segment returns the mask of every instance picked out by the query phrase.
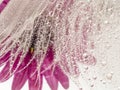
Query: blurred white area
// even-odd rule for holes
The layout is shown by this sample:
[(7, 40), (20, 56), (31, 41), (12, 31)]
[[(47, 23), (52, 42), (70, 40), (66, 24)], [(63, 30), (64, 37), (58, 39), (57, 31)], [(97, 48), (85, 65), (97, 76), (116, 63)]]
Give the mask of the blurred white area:
[(0, 4), (2, 1), (4, 0), (0, 0)]

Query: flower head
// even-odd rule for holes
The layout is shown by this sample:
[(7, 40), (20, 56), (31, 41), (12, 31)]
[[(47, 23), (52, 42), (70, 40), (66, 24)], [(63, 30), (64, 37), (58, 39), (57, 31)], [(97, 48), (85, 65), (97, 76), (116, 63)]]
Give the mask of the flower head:
[[(4, 64), (5, 64), (4, 68), (3, 69), (0, 73), (0, 82), (3, 82), (7, 80), (13, 75), (14, 75), (14, 77), (12, 85), (12, 90), (20, 90), (28, 79), (29, 89), (30, 90), (42, 90), (42, 80), (43, 76), (44, 76), (48, 84), (52, 90), (57, 90), (58, 86), (58, 82), (60, 82), (62, 86), (66, 89), (69, 87), (69, 81), (68, 77), (71, 76), (75, 77), (79, 76), (80, 72), (77, 64), (78, 62), (86, 64), (95, 64), (95, 60), (94, 56), (87, 51), (88, 47), (90, 46), (88, 42), (89, 37), (87, 36), (93, 31), (91, 30), (92, 26), (92, 10), (90, 6), (87, 2), (80, 2), (78, 3), (82, 5), (81, 6), (77, 5), (74, 0), (56, 0), (50, 1), (42, 0), (44, 1), (39, 0), (33, 1), (30, 0), (23, 2), (22, 1), (20, 6), (19, 2), (21, 1), (14, 1), (11, 0), (9, 6), (10, 10), (20, 9), (16, 11), (19, 13), (12, 12), (15, 14), (9, 14), (12, 16), (16, 15), (10, 23), (11, 18), (6, 14), (10, 11), (7, 11), (3, 12), (1, 17), (0, 24), (2, 29), (3, 27), (3, 32), (1, 28), (0, 31), (1, 31), (0, 38), (0, 66)], [(5, 23), (7, 24), (2, 25), (7, 19), (9, 21)], [(84, 3), (85, 6), (81, 7)], [(13, 7), (12, 5), (17, 5)], [(5, 18), (2, 17), (5, 16)]]

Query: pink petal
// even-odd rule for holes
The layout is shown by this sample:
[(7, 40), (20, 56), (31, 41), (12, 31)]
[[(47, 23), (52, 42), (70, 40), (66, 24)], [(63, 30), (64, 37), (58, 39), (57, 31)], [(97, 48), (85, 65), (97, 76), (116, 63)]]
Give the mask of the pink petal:
[[(18, 56), (14, 63), (12, 67), (12, 70), (10, 70), (10, 61), (7, 62), (0, 74), (0, 81), (3, 82), (7, 80), (11, 77), (10, 73), (14, 73), (13, 72), (17, 66), (18, 63), (20, 58), (19, 59), (19, 54)], [(5, 60), (8, 59), (9, 61), (8, 57), (9, 59), (9, 55), (7, 53), (3, 58), (6, 56)], [(8, 55), (8, 56), (7, 57), (7, 55)]]
[[(50, 67), (49, 70), (46, 71), (42, 74), (44, 75), (46, 80), (48, 84), (52, 90), (57, 90), (58, 88), (58, 81), (53, 74), (53, 72)], [(42, 69), (43, 71), (47, 69), (46, 68), (50, 66), (52, 64), (53, 58), (54, 57), (52, 48), (49, 48), (48, 52), (47, 53), (46, 57), (42, 65)]]
[(60, 81), (61, 85), (66, 89), (69, 88), (69, 81), (68, 77), (64, 74), (60, 68), (61, 67), (56, 66), (55, 69), (54, 74), (57, 80)]
[(49, 86), (50, 86), (51, 90), (57, 90), (58, 88), (58, 81), (53, 74), (52, 70), (48, 70), (44, 73), (45, 79), (46, 79)]
[[(19, 70), (20, 70), (26, 67), (26, 66), (29, 62), (32, 57), (30, 53), (28, 52), (25, 57), (18, 69)], [(16, 62), (15, 67), (17, 64)]]
[(5, 7), (7, 5), (4, 3), (3, 2), (0, 6), (0, 14)]
[(4, 11), (4, 9), (8, 3), (10, 1), (8, 0), (3, 0), (1, 4), (0, 5), (0, 13), (1, 13), (3, 9)]
[(54, 54), (53, 56), (54, 53), (52, 49), (52, 47), (49, 47), (46, 57), (42, 65), (42, 70), (44, 71), (45, 69), (46, 71), (42, 74), (44, 75), (47, 82), (51, 89), (52, 90), (57, 90), (58, 88), (58, 81), (55, 77), (51, 68), (48, 69), (50, 70), (46, 70), (52, 63), (53, 62)]
[(5, 55), (1, 56), (0, 61), (0, 67), (3, 63), (7, 62), (10, 57), (10, 52), (7, 52)]
[(9, 79), (10, 78), (10, 74), (9, 70), (10, 66), (9, 61), (4, 67), (3, 69), (0, 73), (0, 82), (3, 82)]
[(31, 78), (30, 76), (28, 81), (29, 85), (29, 90), (42, 90), (42, 76), (40, 74), (39, 78), (37, 73), (35, 73)]
[(21, 89), (25, 83), (28, 77), (28, 70), (26, 69), (22, 71), (15, 74), (12, 85), (12, 90), (21, 90)]
[(4, 0), (4, 2), (8, 3), (10, 0)]
[(29, 90), (42, 90), (42, 75), (39, 75), (38, 77), (38, 72), (35, 72), (37, 68), (37, 63), (36, 65), (35, 59), (32, 63), (31, 61), (31, 64), (30, 64), (28, 73), (29, 77), (28, 81), (29, 85)]
[(12, 67), (12, 72), (15, 70), (19, 62), (20, 58), (20, 54), (19, 54), (16, 59)]
[[(16, 72), (14, 76), (13, 83), (12, 83), (12, 90), (21, 90), (22, 87), (22, 88), (28, 78), (28, 68), (23, 69), (27, 64), (28, 63), (31, 57), (30, 54), (28, 53), (22, 62), (21, 64)], [(17, 66), (17, 63), (18, 63), (19, 57), (20, 55), (18, 55), (18, 59), (16, 60), (15, 64), (14, 64), (13, 69), (15, 69), (16, 66)], [(20, 72), (17, 72), (17, 71), (21, 70)], [(23, 70), (21, 70), (22, 68)]]
[(46, 57), (44, 61), (45, 64), (50, 65), (53, 61), (54, 57), (54, 53), (52, 47), (49, 47)]

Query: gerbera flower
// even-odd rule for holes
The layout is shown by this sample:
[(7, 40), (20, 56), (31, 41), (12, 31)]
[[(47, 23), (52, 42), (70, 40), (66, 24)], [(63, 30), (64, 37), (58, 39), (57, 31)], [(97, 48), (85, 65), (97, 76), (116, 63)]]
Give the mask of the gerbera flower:
[(69, 81), (68, 77), (78, 77), (80, 73), (78, 66), (78, 62), (80, 62), (86, 64), (95, 64), (95, 60), (94, 56), (87, 51), (92, 42), (88, 43), (89, 38), (88, 36), (90, 33), (91, 35), (93, 22), (92, 21), (92, 14), (93, 12), (91, 7), (89, 3), (87, 2), (79, 2), (79, 4), (72, 0), (55, 0), (51, 1), (47, 0), (40, 1), (42, 0), (18, 0), (20, 1), (11, 0), (8, 6), (1, 15), (0, 18), (0, 32), (1, 30), (0, 39), (0, 66), (5, 65), (3, 69), (0, 73), (0, 82), (3, 82), (7, 80), (13, 75), (14, 75), (14, 77), (12, 85), (12, 90), (20, 90), (28, 79), (29, 89), (30, 90), (42, 90), (42, 77), (44, 76), (47, 81), (47, 82), (52, 90), (57, 90), (58, 86), (58, 82), (60, 82), (62, 86), (66, 89), (69, 87)]

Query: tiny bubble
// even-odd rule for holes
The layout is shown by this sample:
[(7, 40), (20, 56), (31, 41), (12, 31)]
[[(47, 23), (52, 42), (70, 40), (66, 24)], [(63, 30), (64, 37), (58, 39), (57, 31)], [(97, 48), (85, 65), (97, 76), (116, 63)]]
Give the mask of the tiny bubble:
[(83, 90), (81, 87), (79, 90)]
[(103, 61), (101, 62), (102, 66), (105, 66), (107, 62), (105, 61)]
[(102, 80), (103, 84), (106, 84), (106, 81), (103, 80), (103, 82)]
[(96, 80), (97, 78), (97, 76), (93, 76), (93, 79)]
[(108, 23), (107, 19), (106, 21), (104, 21), (105, 24), (109, 24)]
[(87, 52), (86, 54), (85, 52), (83, 55), (84, 58), (87, 58), (88, 56)]
[(106, 75), (107, 79), (111, 80), (113, 75), (112, 73), (109, 73)]
[(91, 84), (90, 87), (94, 87), (94, 84)]
[(104, 80), (99, 80), (104, 84), (106, 84), (106, 81)]
[(87, 70), (88, 70), (88, 66), (84, 66), (84, 69)]

